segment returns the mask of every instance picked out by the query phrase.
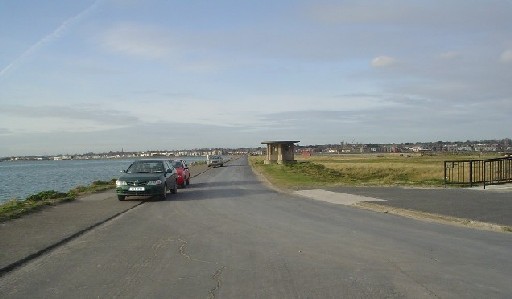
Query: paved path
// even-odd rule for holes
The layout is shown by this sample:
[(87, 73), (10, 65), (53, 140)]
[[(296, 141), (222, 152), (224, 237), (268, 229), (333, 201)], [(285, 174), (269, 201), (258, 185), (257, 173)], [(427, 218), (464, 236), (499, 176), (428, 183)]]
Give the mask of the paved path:
[(505, 227), (512, 227), (512, 184), (499, 186), (490, 186), (484, 190), (483, 188), (473, 188), (469, 189), (423, 188), (377, 187), (341, 187), (322, 189), (295, 191), (295, 194), (315, 199), (338, 204), (351, 205), (358, 204), (362, 202), (380, 206), (433, 214), (479, 222), (494, 224)]

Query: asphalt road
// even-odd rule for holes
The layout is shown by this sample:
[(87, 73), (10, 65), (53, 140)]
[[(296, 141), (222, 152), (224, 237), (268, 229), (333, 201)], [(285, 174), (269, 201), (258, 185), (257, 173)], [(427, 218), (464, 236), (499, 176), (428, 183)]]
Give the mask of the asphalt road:
[[(147, 201), (77, 237), (16, 268), (0, 277), (0, 297), (5, 298), (386, 298), (512, 298), (512, 235), (426, 222), (329, 203), (277, 192), (260, 183), (247, 164), (246, 157), (229, 162), (226, 167), (211, 169), (195, 178), (187, 189), (180, 189), (177, 195), (169, 195), (167, 201)], [(117, 201), (113, 192), (109, 201)]]

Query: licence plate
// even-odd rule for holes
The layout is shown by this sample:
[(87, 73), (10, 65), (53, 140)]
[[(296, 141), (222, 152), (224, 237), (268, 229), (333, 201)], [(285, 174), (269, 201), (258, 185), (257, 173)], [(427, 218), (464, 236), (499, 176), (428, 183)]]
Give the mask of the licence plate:
[(129, 191), (143, 191), (145, 190), (144, 187), (129, 187)]

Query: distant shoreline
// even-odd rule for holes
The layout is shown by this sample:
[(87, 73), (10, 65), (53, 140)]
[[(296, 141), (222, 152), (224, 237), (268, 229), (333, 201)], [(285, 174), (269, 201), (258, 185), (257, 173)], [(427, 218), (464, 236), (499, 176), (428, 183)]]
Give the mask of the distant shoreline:
[(91, 160), (114, 160), (133, 159), (156, 158), (183, 159), (187, 161), (187, 158), (195, 160), (202, 158), (206, 161), (206, 156), (173, 156), (155, 155), (153, 156), (114, 156), (116, 157), (108, 156), (95, 157), (83, 156), (24, 156), (4, 158), (0, 158), (0, 162), (5, 162), (42, 161), (56, 161)]

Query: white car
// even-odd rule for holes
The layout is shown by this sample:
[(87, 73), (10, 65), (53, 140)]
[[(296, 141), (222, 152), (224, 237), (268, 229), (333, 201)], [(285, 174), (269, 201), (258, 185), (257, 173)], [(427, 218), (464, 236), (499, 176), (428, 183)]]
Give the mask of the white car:
[(224, 162), (222, 156), (216, 155), (208, 155), (207, 158), (207, 166), (210, 167), (212, 166), (215, 167), (219, 166), (222, 167)]

